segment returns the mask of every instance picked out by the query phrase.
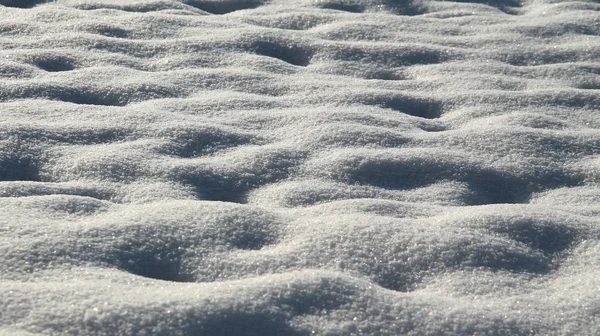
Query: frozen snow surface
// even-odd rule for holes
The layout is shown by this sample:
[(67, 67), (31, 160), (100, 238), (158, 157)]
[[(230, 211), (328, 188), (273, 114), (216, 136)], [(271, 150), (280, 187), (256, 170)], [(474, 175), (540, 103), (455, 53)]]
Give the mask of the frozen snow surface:
[(387, 0), (103, 0), (0, 0), (0, 335), (599, 335), (600, 323), (600, 3), (596, 0), (475, 0), (471, 1)]

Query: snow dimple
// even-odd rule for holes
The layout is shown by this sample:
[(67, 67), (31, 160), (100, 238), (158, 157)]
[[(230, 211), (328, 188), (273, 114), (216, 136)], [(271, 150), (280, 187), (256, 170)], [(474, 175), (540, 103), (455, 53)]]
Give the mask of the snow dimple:
[(297, 46), (292, 43), (284, 41), (260, 40), (253, 43), (249, 46), (249, 50), (259, 55), (275, 58), (293, 65), (300, 66), (309, 66), (312, 55), (312, 53), (307, 47)]
[(136, 275), (152, 279), (176, 282), (189, 282), (193, 281), (193, 275), (184, 269), (183, 261), (182, 260), (184, 251), (176, 242), (163, 235), (159, 238), (153, 238), (151, 235), (138, 232), (138, 239), (124, 242), (121, 245), (115, 246), (115, 252), (106, 255), (106, 262), (116, 266), (120, 269)]
[(0, 5), (8, 7), (21, 8), (31, 8), (37, 5), (45, 3), (52, 2), (52, 0), (0, 0)]
[[(67, 232), (63, 232), (60, 244), (48, 245), (33, 243), (27, 253), (11, 255), (15, 262), (29, 261), (29, 266), (45, 269), (51, 267), (53, 257), (60, 257), (59, 264), (81, 265), (85, 264), (119, 269), (141, 277), (174, 282), (208, 282), (217, 281), (223, 276), (215, 266), (223, 256), (238, 251), (258, 251), (278, 242), (281, 232), (280, 218), (262, 210), (227, 204), (217, 208), (204, 202), (192, 201), (185, 202), (177, 201), (131, 206), (125, 211), (106, 211), (108, 202), (81, 197), (60, 195), (56, 196), (41, 196), (25, 198), (0, 199), (0, 207), (11, 209), (8, 202), (17, 203), (22, 207), (30, 208), (30, 215), (43, 207), (46, 213), (53, 214), (48, 220), (55, 221), (76, 214), (84, 217), (80, 219), (88, 224), (84, 227), (70, 227)], [(58, 200), (69, 199), (71, 204)], [(119, 217), (120, 224), (116, 225), (115, 220)]]
[[(402, 46), (378, 45), (344, 45), (334, 44), (322, 49), (321, 56), (325, 59), (333, 59), (337, 61), (348, 61), (363, 64), (378, 65), (384, 67), (394, 67), (407, 66), (419, 64), (436, 64), (448, 60), (450, 54), (440, 49), (417, 45)], [(342, 30), (341, 34), (344, 34)]]
[(70, 71), (76, 69), (76, 63), (74, 59), (69, 57), (63, 57), (55, 55), (50, 54), (48, 55), (40, 55), (31, 59), (32, 64), (45, 71), (52, 72)]
[(210, 13), (219, 15), (233, 12), (246, 9), (252, 9), (260, 6), (266, 1), (262, 0), (183, 0), (180, 2), (194, 7)]
[(375, 105), (394, 110), (417, 117), (429, 119), (433, 119), (441, 117), (443, 109), (443, 106), (441, 102), (431, 99), (406, 96), (394, 94), (383, 94), (377, 93), (363, 98), (358, 100), (367, 105)]
[(39, 181), (40, 179), (39, 173), (41, 157), (36, 148), (30, 148), (17, 138), (1, 139), (0, 142), (0, 181)]
[(342, 155), (338, 153), (325, 155), (315, 158), (307, 163), (304, 169), (313, 174), (346, 183), (372, 186), (389, 190), (408, 190), (446, 181), (454, 181), (467, 184), (469, 192), (463, 195), (461, 202), (469, 205), (504, 203), (526, 203), (533, 193), (562, 186), (575, 186), (583, 182), (583, 178), (566, 169), (550, 167), (531, 167), (532, 172), (513, 172), (497, 165), (489, 166), (480, 161), (472, 161), (461, 152), (450, 153), (424, 149), (409, 149), (399, 150), (381, 149), (368, 152), (357, 151), (349, 151)]
[(575, 88), (587, 90), (600, 90), (600, 76), (596, 76), (594, 77), (589, 77), (576, 80)]
[(75, 85), (48, 83), (48, 84), (32, 82), (25, 84), (15, 85), (10, 88), (11, 92), (0, 94), (0, 99), (23, 99), (42, 98), (76, 104), (108, 106), (124, 106), (133, 102), (179, 96), (180, 92), (174, 88), (166, 88), (147, 86), (143, 86), (123, 88), (114, 88), (91, 85), (80, 86), (76, 84)]
[(180, 182), (193, 187), (197, 191), (198, 199), (241, 203), (245, 202), (246, 193), (255, 188), (284, 179), (293, 174), (297, 167), (304, 159), (304, 153), (283, 148), (269, 148), (244, 147), (226, 153), (221, 155), (197, 161), (180, 162), (174, 167), (168, 173), (174, 181)]
[(374, 271), (373, 280), (379, 285), (387, 289), (403, 292), (409, 292), (418, 288), (425, 279), (421, 274), (430, 272), (449, 271), (453, 269), (486, 269), (493, 272), (506, 271), (521, 273), (542, 274), (549, 272), (551, 268), (551, 260), (525, 247), (515, 245), (509, 240), (496, 239), (489, 236), (467, 237), (462, 235), (453, 237), (448, 241), (423, 241), (421, 246), (417, 246), (404, 252), (407, 256), (420, 250), (420, 254), (427, 254), (426, 258), (407, 261), (403, 260), (388, 261), (384, 259)]
[(492, 7), (497, 9), (507, 14), (516, 15), (522, 14), (521, 8), (525, 5), (531, 1), (513, 0), (481, 0), (477, 1), (463, 0), (458, 0), (455, 2), (480, 4)]
[(508, 235), (510, 238), (528, 245), (534, 248), (542, 251), (546, 254), (551, 254), (561, 252), (571, 247), (576, 237), (575, 232), (566, 225), (561, 223), (558, 223), (554, 220), (541, 220), (537, 218), (525, 218), (516, 220), (513, 222), (495, 229), (496, 232)]
[(315, 2), (316, 6), (325, 9), (330, 9), (353, 13), (376, 12), (388, 12), (399, 15), (406, 15), (408, 16), (424, 14), (426, 12), (424, 7), (420, 1), (416, 0), (320, 0)]
[(197, 13), (200, 11), (188, 11), (194, 7), (185, 5), (178, 1), (166, 0), (168, 1), (161, 0), (139, 1), (115, 1), (107, 0), (109, 1), (97, 2), (76, 2), (71, 5), (77, 9), (93, 11), (96, 10), (104, 10), (108, 9), (136, 13), (148, 13), (164, 11), (176, 11), (178, 10), (185, 14), (199, 14), (204, 12)]
[(172, 139), (161, 151), (162, 152), (184, 158), (190, 158), (208, 155), (215, 152), (229, 148), (258, 142), (255, 136), (249, 134), (245, 134), (235, 130), (229, 130), (216, 127), (204, 127), (202, 128), (175, 129), (163, 132), (160, 136)]
[(82, 30), (86, 30), (93, 34), (96, 34), (108, 37), (124, 39), (127, 38), (132, 38), (135, 36), (135, 32), (130, 30), (121, 28), (117, 26), (110, 25), (104, 24), (100, 24), (98, 25), (94, 25), (87, 27), (82, 27)]
[[(108, 201), (114, 198), (114, 190), (111, 190), (105, 186), (94, 185), (90, 183), (67, 183), (63, 184), (59, 183), (32, 181), (5, 181), (0, 183), (0, 197), (7, 197), (16, 198), (37, 196), (60, 195), (72, 195), (85, 197), (86, 200), (93, 199), (104, 201)], [(32, 204), (35, 204), (35, 198), (33, 198)]]
[(330, 17), (326, 15), (317, 15), (309, 13), (281, 13), (279, 14), (274, 14), (262, 15), (258, 14), (251, 17), (246, 18), (248, 23), (260, 26), (291, 30), (308, 30), (318, 26), (326, 24), (332, 21)]
[(110, 9), (115, 9), (128, 12), (144, 13), (162, 11), (179, 11), (184, 14), (210, 14), (221, 15), (243, 10), (256, 8), (264, 4), (265, 0), (170, 0), (166, 1), (162, 0), (142, 1), (118, 1), (110, 0), (102, 2), (83, 2), (74, 4), (74, 7), (85, 10)]
[(354, 13), (360, 13), (364, 12), (365, 8), (363, 4), (357, 3), (347, 3), (340, 1), (330, 1), (328, 2), (321, 3), (318, 5), (322, 8), (327, 9), (331, 9), (349, 12)]

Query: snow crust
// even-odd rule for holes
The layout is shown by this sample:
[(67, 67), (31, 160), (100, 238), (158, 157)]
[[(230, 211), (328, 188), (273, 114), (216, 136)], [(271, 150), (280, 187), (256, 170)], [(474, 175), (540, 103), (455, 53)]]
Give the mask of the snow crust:
[(475, 0), (471, 1), (389, 0), (57, 0), (0, 0), (0, 335), (600, 335), (600, 4), (593, 0)]

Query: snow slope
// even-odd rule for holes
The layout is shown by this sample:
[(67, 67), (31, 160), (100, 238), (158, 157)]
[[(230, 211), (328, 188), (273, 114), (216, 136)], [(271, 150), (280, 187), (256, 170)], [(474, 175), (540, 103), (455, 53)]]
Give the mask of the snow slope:
[(457, 0), (148, 0), (0, 0), (0, 285), (0, 335), (595, 335), (600, 333), (600, 3), (595, 0)]

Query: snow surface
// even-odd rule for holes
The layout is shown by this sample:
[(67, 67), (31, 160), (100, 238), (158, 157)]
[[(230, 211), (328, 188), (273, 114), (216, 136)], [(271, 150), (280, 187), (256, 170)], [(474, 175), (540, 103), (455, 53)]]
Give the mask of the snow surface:
[(600, 6), (597, 0), (475, 0), (471, 1), (387, 0), (60, 0), (56, 1), (0, 0), (0, 245), (0, 335), (599, 335), (600, 331)]

